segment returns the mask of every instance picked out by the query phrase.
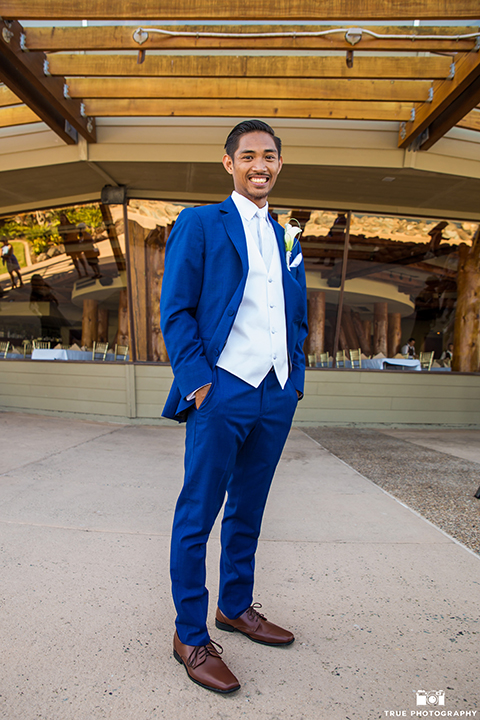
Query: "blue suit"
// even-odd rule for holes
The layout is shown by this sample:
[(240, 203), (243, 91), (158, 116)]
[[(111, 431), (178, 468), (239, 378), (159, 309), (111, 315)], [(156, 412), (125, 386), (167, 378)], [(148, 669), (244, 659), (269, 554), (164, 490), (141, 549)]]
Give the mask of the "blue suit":
[[(303, 344), (307, 334), (305, 273), (302, 262), (292, 270), (287, 269), (283, 228), (272, 220), (281, 257), (290, 375), (285, 388), (281, 389), (274, 373), (269, 373), (257, 389), (215, 366), (229, 335), (242, 299), (248, 272), (247, 244), (241, 218), (232, 199), (228, 198), (221, 204), (183, 210), (168, 240), (161, 303), (161, 327), (175, 378), (163, 412), (165, 417), (187, 422), (184, 485), (177, 503), (172, 534), (171, 570), (173, 595), (177, 611), (177, 629), (181, 642), (191, 645), (202, 645), (210, 641), (206, 627), (208, 593), (205, 587), (205, 562), (206, 542), (224, 499), (228, 495), (222, 523), (222, 552), (220, 574), (219, 607), (228, 618), (238, 617), (252, 602), (254, 559), (265, 504), (273, 475), (290, 428), (297, 401), (297, 392), (303, 393), (305, 366)], [(198, 388), (211, 382), (212, 387), (198, 410), (187, 396)], [(297, 244), (292, 260), (300, 250)]]

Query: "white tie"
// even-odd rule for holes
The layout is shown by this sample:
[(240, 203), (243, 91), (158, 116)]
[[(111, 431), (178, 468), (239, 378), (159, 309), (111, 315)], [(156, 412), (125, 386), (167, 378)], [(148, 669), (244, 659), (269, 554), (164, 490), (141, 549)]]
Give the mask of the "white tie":
[(258, 239), (257, 243), (260, 253), (264, 260), (267, 270), (270, 266), (272, 255), (271, 239), (269, 236), (267, 221), (265, 211), (259, 210), (255, 213), (257, 237)]

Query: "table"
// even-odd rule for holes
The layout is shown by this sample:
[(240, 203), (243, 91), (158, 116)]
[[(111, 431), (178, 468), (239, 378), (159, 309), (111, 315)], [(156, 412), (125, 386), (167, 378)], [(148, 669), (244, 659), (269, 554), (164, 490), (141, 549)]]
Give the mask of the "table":
[[(401, 366), (408, 370), (415, 371), (421, 371), (421, 362), (417, 359), (391, 358), (375, 358), (371, 359), (362, 359), (362, 370), (367, 369), (384, 370), (386, 365), (394, 365)], [(345, 369), (351, 369), (352, 367), (351, 361), (346, 360)], [(328, 367), (332, 367), (331, 360)], [(317, 367), (321, 368), (321, 366), (317, 363)], [(342, 367), (337, 369), (343, 369)]]
[[(78, 351), (66, 349), (34, 349), (31, 356), (32, 360), (57, 360), (66, 361), (70, 360), (83, 361), (92, 361), (92, 351)], [(106, 358), (107, 361), (115, 361), (114, 353), (107, 353)], [(99, 362), (98, 358), (95, 362)]]

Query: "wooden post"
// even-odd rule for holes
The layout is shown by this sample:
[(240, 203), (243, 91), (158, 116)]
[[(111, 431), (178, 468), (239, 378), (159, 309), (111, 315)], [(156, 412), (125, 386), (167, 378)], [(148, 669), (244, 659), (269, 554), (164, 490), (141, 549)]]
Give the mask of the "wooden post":
[(374, 341), (373, 354), (383, 353), (387, 357), (387, 338), (388, 316), (388, 302), (378, 302), (374, 304)]
[(130, 339), (129, 324), (128, 295), (127, 288), (120, 289), (118, 316), (118, 328), (115, 343), (125, 346), (129, 346), (129, 337)]
[(459, 257), (457, 281), (457, 301), (454, 331), (454, 350), (452, 362), (452, 370), (466, 372), (478, 372), (480, 368), (480, 236), (480, 227), (474, 239), (471, 248), (463, 243), (459, 246)]
[(97, 342), (108, 342), (108, 334), (109, 316), (109, 312), (107, 308), (100, 306), (97, 313), (98, 319), (97, 338)]
[(370, 355), (370, 341), (365, 337), (365, 333), (363, 324), (359, 313), (352, 311), (352, 319), (359, 343), (359, 346), (363, 354)]
[(353, 323), (352, 316), (351, 308), (345, 305), (344, 308), (342, 318), (342, 326), (344, 330), (349, 349), (356, 350), (360, 347), (359, 340)]
[(401, 313), (392, 313), (388, 315), (388, 357), (393, 358), (396, 354), (400, 352), (401, 346), (401, 337), (402, 333), (401, 324)]
[(150, 233), (146, 240), (146, 249), (147, 295), (148, 315), (149, 319), (147, 331), (148, 339), (148, 351), (149, 359), (158, 362), (168, 362), (168, 356), (160, 327), (160, 298), (164, 272), (166, 242), (173, 226), (158, 227)]
[(364, 332), (364, 336), (366, 345), (365, 355), (370, 356), (372, 353), (372, 322), (369, 318), (365, 320), (362, 320), (362, 324)]
[(325, 293), (322, 291), (312, 291), (308, 298), (308, 316), (309, 332), (307, 344), (307, 353), (320, 355), (325, 352), (325, 316), (326, 304)]
[(91, 299), (85, 299), (83, 302), (82, 329), (82, 346), (89, 348), (93, 347), (93, 342), (97, 340), (98, 322), (98, 301)]

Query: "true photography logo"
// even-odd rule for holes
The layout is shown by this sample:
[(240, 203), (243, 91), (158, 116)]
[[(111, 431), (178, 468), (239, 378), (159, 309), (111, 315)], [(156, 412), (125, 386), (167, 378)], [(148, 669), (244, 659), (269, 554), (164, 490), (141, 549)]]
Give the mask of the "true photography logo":
[(475, 718), (477, 714), (477, 710), (451, 710), (445, 709), (445, 692), (442, 690), (436, 690), (432, 691), (418, 690), (416, 693), (416, 710), (384, 710), (385, 717), (440, 717)]

